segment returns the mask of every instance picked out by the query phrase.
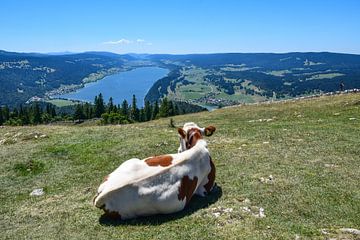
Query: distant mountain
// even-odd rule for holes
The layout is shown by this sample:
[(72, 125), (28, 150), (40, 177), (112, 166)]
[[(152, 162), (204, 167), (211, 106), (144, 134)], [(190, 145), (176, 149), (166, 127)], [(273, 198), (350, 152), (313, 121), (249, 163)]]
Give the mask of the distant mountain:
[(61, 87), (72, 85), (80, 85), (90, 78), (100, 78), (107, 74), (120, 70), (127, 58), (120, 55), (105, 55), (101, 53), (94, 53), (96, 52), (56, 56), (43, 54), (23, 53), (17, 53), (0, 51), (0, 105), (4, 105), (15, 106), (24, 103), (34, 96), (44, 97), (45, 93)]
[(65, 51), (63, 52), (49, 52), (45, 54), (47, 55), (51, 55), (55, 56), (62, 55), (68, 55), (77, 54), (75, 52)]

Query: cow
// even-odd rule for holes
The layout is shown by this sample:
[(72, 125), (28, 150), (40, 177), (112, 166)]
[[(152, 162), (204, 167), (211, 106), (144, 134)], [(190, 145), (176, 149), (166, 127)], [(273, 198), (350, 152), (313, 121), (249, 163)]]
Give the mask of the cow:
[(183, 128), (179, 128), (178, 132), (180, 136), (180, 144), (179, 153), (150, 157), (142, 160), (135, 158), (128, 160), (123, 163), (114, 171), (105, 178), (103, 183), (99, 187), (97, 193), (93, 201), (94, 206), (104, 210), (108, 216), (124, 220), (148, 215), (174, 213), (183, 210), (190, 201), (194, 193), (203, 197), (212, 190), (215, 180), (215, 167), (211, 159), (204, 136), (211, 136), (216, 129), (213, 125), (206, 128), (201, 128), (193, 123), (186, 123)]

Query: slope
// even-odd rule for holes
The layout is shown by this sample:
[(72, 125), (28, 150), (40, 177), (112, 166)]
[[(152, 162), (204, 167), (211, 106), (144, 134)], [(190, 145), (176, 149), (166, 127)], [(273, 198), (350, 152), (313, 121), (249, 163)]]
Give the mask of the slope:
[[(212, 124), (218, 128), (212, 137), (207, 138), (210, 152), (217, 168), (217, 189), (207, 198), (193, 198), (188, 209), (176, 214), (151, 217), (123, 222), (110, 221), (102, 216), (102, 211), (91, 206), (91, 200), (103, 177), (125, 160), (135, 157), (144, 158), (149, 156), (177, 152), (178, 140), (176, 129), (168, 128), (169, 118), (146, 123), (120, 126), (56, 126), (10, 127), (0, 128), (0, 182), (2, 187), (0, 213), (0, 225), (3, 239), (23, 239), (27, 238), (46, 239), (237, 239), (278, 239), (342, 237), (355, 239), (356, 235), (340, 232), (341, 228), (360, 228), (360, 193), (358, 185), (360, 181), (360, 94), (348, 94), (291, 102), (234, 107), (209, 112), (173, 117), (178, 126), (191, 120), (202, 126)], [(30, 198), (29, 193), (36, 188), (44, 188), (45, 195)], [(265, 217), (259, 217), (260, 208), (264, 209)]]

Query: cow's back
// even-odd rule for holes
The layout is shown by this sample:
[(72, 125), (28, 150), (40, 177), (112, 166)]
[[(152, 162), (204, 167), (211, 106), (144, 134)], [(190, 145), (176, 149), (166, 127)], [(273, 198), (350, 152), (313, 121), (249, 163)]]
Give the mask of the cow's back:
[[(108, 180), (104, 184), (103, 189), (106, 193), (99, 197), (95, 202), (96, 206), (101, 207), (108, 212), (116, 212), (124, 219), (155, 214), (163, 214), (176, 212), (182, 210), (202, 183), (206, 182), (207, 177), (211, 169), (209, 153), (206, 148), (200, 146), (179, 154), (169, 155), (173, 158), (171, 164), (167, 166), (155, 165), (157, 166), (149, 166), (144, 160), (132, 159), (132, 163), (125, 162), (111, 174)], [(131, 180), (131, 173), (136, 169), (142, 173), (135, 174), (135, 177)], [(129, 167), (132, 171), (128, 171)]]

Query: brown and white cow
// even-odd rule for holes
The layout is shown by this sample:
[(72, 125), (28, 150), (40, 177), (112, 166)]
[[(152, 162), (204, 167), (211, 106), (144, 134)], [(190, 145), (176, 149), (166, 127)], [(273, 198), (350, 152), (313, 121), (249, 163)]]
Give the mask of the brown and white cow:
[(162, 214), (173, 213), (182, 210), (189, 202), (194, 193), (203, 196), (211, 191), (215, 180), (215, 168), (208, 151), (206, 142), (203, 138), (203, 135), (210, 136), (215, 131), (215, 127), (200, 128), (195, 123), (188, 123), (178, 130), (180, 137), (180, 144), (179, 153), (152, 157), (141, 160), (136, 158), (128, 160), (121, 164), (117, 169), (107, 176), (105, 180), (99, 187), (94, 202), (95, 206), (104, 210), (107, 214), (125, 219), (156, 214)]

